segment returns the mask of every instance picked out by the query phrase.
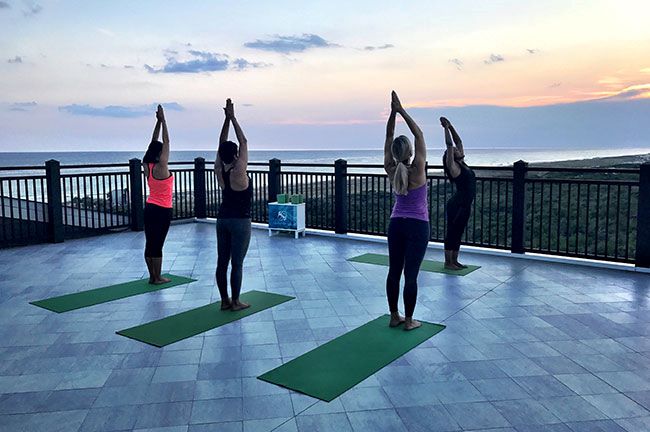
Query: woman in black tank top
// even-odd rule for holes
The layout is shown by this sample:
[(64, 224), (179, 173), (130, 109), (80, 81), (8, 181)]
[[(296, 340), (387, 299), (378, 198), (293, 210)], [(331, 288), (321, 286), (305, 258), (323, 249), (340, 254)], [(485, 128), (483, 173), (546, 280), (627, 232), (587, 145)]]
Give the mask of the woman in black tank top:
[[(248, 152), (247, 140), (234, 115), (234, 107), (230, 99), (226, 99), (225, 118), (221, 132), (215, 167), (215, 174), (222, 191), (222, 202), (219, 208), (217, 219), (217, 258), (216, 281), (221, 297), (221, 309), (237, 311), (251, 306), (239, 300), (241, 288), (243, 267), (243, 262), (248, 249), (251, 233), (251, 213), (252, 185), (247, 174)], [(232, 121), (239, 147), (233, 142), (228, 140), (229, 126)], [(228, 266), (230, 262), (231, 268), (230, 283), (231, 287), (231, 298), (228, 294), (227, 279)]]
[(456, 189), (454, 194), (447, 203), (447, 232), (445, 238), (445, 268), (452, 270), (460, 270), (467, 267), (458, 261), (461, 238), (469, 220), (472, 204), (475, 197), (476, 185), (475, 174), (464, 161), (464, 151), (462, 141), (455, 129), (446, 118), (441, 117), (440, 121), (445, 130), (446, 150), (443, 156), (443, 165), (445, 173)]
[(239, 191), (234, 190), (231, 185), (231, 175), (233, 168), (225, 171), (225, 164), (222, 160), (222, 173), (224, 184), (222, 191), (222, 201), (219, 207), (218, 215), (218, 219), (233, 218), (242, 218), (251, 219), (251, 213), (252, 185), (249, 177), (248, 186), (245, 190)]

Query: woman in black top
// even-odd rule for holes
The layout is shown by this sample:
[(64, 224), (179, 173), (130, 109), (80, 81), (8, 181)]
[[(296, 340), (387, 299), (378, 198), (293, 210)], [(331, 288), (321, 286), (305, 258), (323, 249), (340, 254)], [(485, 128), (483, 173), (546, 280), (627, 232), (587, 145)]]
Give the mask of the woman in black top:
[[(239, 300), (242, 278), (243, 262), (248, 249), (251, 233), (251, 213), (252, 185), (247, 173), (248, 153), (247, 140), (235, 117), (233, 104), (230, 99), (226, 99), (225, 118), (221, 132), (215, 165), (215, 172), (219, 185), (222, 190), (222, 200), (217, 217), (217, 258), (216, 280), (221, 298), (221, 310), (229, 309), (236, 311), (248, 308), (249, 304), (243, 303)], [(228, 141), (229, 126), (232, 121), (239, 147), (233, 141)], [(230, 281), (232, 297), (228, 297), (227, 280), (227, 274), (229, 261), (231, 265), (231, 274)]]
[(458, 262), (458, 257), (462, 234), (465, 230), (470, 216), (471, 208), (476, 192), (476, 185), (475, 174), (464, 161), (465, 156), (462, 141), (455, 129), (447, 118), (441, 116), (440, 120), (445, 132), (446, 150), (442, 159), (445, 174), (454, 185), (456, 190), (454, 194), (447, 203), (447, 231), (444, 243), (445, 253), (445, 268), (452, 270), (459, 270), (467, 267)]

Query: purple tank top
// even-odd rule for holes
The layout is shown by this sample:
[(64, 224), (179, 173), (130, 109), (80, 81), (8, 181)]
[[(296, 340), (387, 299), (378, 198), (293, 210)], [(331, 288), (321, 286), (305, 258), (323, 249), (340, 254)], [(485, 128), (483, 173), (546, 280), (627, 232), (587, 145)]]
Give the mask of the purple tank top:
[(427, 183), (415, 189), (411, 190), (405, 195), (396, 195), (396, 201), (392, 211), (391, 218), (410, 218), (429, 222), (428, 202), (427, 197), (428, 193)]

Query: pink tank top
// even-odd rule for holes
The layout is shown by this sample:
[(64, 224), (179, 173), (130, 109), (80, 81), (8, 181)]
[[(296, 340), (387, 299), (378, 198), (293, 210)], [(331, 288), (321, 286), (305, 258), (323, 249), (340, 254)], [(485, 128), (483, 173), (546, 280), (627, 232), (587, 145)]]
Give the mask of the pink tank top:
[(429, 222), (429, 218), (427, 192), (428, 190), (426, 182), (424, 185), (415, 189), (408, 191), (406, 195), (396, 195), (396, 200), (392, 211), (391, 218), (410, 218)]
[(170, 173), (169, 177), (163, 180), (155, 179), (153, 175), (153, 168), (156, 164), (150, 163), (148, 164), (149, 170), (149, 174), (147, 178), (147, 182), (149, 190), (149, 195), (146, 201), (147, 203), (156, 205), (165, 208), (172, 208), (172, 199), (174, 176)]

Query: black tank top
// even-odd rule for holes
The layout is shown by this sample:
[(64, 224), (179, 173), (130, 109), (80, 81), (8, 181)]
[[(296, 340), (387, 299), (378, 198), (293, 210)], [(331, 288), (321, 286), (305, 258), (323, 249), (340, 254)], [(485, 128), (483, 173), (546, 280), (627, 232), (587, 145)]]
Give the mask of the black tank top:
[(470, 203), (474, 200), (476, 193), (476, 182), (475, 173), (467, 166), (463, 163), (459, 164), (461, 172), (455, 179), (450, 176), (452, 183), (456, 186), (456, 191), (454, 195), (464, 203)]
[(230, 179), (231, 169), (223, 172), (224, 187), (222, 193), (222, 200), (217, 217), (220, 218), (251, 218), (251, 203), (253, 192), (252, 183), (249, 177), (249, 187), (242, 191), (236, 191), (232, 189)]

